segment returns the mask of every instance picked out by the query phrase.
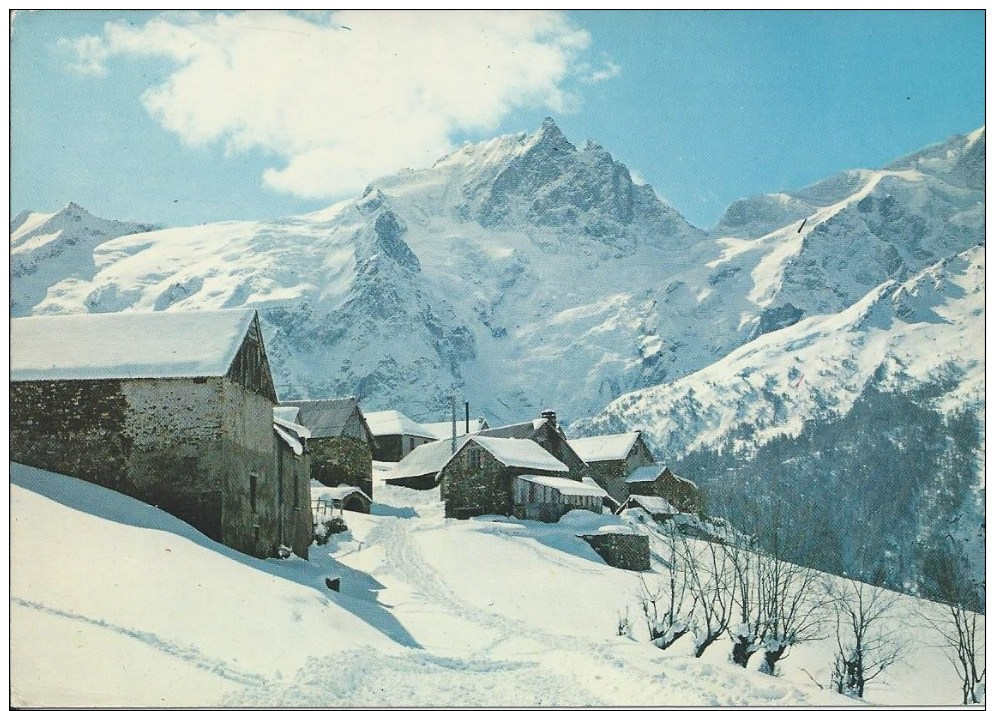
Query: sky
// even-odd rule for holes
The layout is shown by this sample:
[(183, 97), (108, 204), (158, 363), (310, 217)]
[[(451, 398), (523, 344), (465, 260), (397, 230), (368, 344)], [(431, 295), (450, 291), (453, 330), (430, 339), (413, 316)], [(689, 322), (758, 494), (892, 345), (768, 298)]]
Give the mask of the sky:
[(17, 12), (12, 21), (10, 63), (10, 216), (26, 211), (53, 212), (73, 200), (101, 217), (177, 226), (237, 219), (263, 219), (309, 212), (358, 195), (371, 180), (407, 168), (423, 168), (465, 142), (537, 128), (550, 115), (575, 146), (589, 138), (603, 146), (696, 226), (711, 228), (733, 200), (750, 195), (801, 188), (843, 169), (876, 167), (958, 133), (968, 133), (985, 123), (985, 11), (579, 11), (575, 12), (441, 11), (170, 12), (61, 10)]

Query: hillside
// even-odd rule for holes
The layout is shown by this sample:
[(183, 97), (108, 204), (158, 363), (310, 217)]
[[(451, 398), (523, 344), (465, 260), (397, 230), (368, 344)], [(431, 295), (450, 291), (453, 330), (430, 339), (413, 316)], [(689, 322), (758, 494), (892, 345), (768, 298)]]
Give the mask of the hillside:
[[(14, 315), (134, 309), (188, 309), (248, 306), (260, 309), (281, 397), (359, 396), (370, 410), (399, 407), (427, 419), (442, 419), (454, 387), (492, 422), (518, 421), (553, 406), (564, 421), (594, 414), (617, 396), (697, 372), (755, 337), (814, 315), (835, 313), (855, 303), (888, 279), (900, 279), (984, 241), (983, 179), (969, 167), (984, 159), (984, 131), (961, 137), (883, 170), (850, 171), (795, 193), (749, 198), (732, 205), (713, 235), (694, 228), (596, 143), (575, 148), (549, 119), (537, 130), (464, 146), (429, 168), (374, 180), (362, 196), (312, 214), (265, 222), (236, 222), (167, 229), (91, 241), (86, 250), (47, 257), (51, 270), (13, 272)], [(17, 247), (36, 260), (34, 247)]]
[[(727, 642), (718, 642), (704, 659), (693, 659), (686, 644), (661, 651), (648, 644), (635, 609), (636, 574), (606, 567), (574, 533), (582, 523), (552, 525), (490, 517), (466, 521), (443, 520), (436, 492), (414, 492), (378, 484), (374, 515), (345, 512), (350, 529), (326, 547), (311, 547), (311, 560), (255, 560), (224, 548), (158, 510), (92, 484), (14, 464), (11, 473), (11, 700), (16, 705), (374, 706), (389, 705), (840, 705), (848, 700), (814, 685), (827, 680), (833, 645), (827, 640), (799, 646), (782, 664), (782, 677), (774, 678), (727, 662)], [(902, 597), (899, 612), (912, 645), (904, 664), (892, 668), (880, 684), (868, 687), (868, 700), (877, 703), (956, 704), (960, 691), (951, 666), (913, 622), (929, 603)], [(619, 614), (628, 607), (636, 640), (615, 635)], [(333, 593), (323, 585), (326, 576), (341, 577), (342, 593)], [(665, 574), (659, 566), (646, 576), (651, 584)], [(70, 532), (71, 545), (52, 532)]]
[[(984, 249), (975, 247), (926, 269), (903, 282), (887, 281), (840, 314), (813, 317), (751, 341), (719, 361), (683, 379), (624, 395), (591, 420), (577, 424), (584, 431), (608, 432), (639, 427), (681, 472), (704, 486), (712, 508), (745, 525), (758, 501), (778, 501), (790, 530), (807, 531), (821, 544), (803, 559), (814, 565), (912, 590), (918, 565), (916, 548), (952, 535), (967, 546), (975, 571), (984, 576)], [(864, 532), (857, 543), (849, 531), (857, 523)]]

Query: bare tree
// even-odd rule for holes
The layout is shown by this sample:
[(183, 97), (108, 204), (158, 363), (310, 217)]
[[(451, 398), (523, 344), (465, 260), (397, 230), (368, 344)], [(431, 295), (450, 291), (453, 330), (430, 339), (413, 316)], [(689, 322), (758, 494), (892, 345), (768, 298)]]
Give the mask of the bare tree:
[(731, 655), (732, 661), (741, 667), (746, 668), (752, 655), (760, 649), (760, 642), (767, 633), (767, 603), (764, 596), (764, 589), (760, 582), (761, 553), (753, 547), (747, 548), (729, 547), (728, 554), (731, 571), (731, 584), (733, 608), (727, 633), (733, 643)]
[(679, 553), (676, 533), (671, 529), (666, 535), (657, 535), (665, 542), (669, 556), (670, 573), (666, 585), (659, 584), (654, 592), (650, 590), (644, 577), (640, 575), (641, 592), (639, 601), (649, 632), (651, 642), (660, 649), (666, 649), (672, 645), (689, 631), (691, 614), (693, 607), (687, 570), (687, 560)]
[(924, 619), (939, 635), (948, 657), (954, 666), (961, 681), (962, 704), (984, 702), (985, 660), (984, 615), (979, 612), (984, 608), (985, 587), (983, 578), (978, 580), (971, 574), (961, 546), (948, 536), (949, 541), (924, 553), (921, 566), (922, 574), (921, 584), (924, 592), (942, 605), (938, 611), (923, 612)]
[(831, 680), (832, 686), (838, 693), (863, 699), (865, 686), (893, 664), (907, 651), (907, 647), (894, 628), (894, 608), (899, 599), (895, 593), (852, 580), (837, 578), (827, 587), (835, 612), (837, 650)]
[(820, 581), (821, 573), (813, 569), (801, 567), (782, 560), (775, 556), (761, 556), (760, 575), (761, 594), (766, 604), (766, 632), (762, 640), (764, 658), (759, 671), (775, 676), (777, 663), (785, 657), (792, 645), (825, 637), (826, 612), (825, 608), (826, 598)]
[(725, 633), (729, 626), (733, 611), (733, 586), (731, 578), (731, 570), (725, 545), (714, 541), (701, 541), (697, 553), (687, 538), (683, 538), (679, 553), (682, 558), (692, 600), (692, 625), (695, 629), (694, 657), (700, 658), (708, 647)]

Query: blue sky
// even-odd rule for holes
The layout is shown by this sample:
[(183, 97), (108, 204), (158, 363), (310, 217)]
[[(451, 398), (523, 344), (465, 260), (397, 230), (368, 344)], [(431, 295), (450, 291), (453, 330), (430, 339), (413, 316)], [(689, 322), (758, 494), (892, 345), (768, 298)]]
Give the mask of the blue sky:
[(538, 14), (497, 13), (181, 13), (54, 11), (18, 13), (11, 38), (11, 216), (23, 210), (53, 211), (74, 200), (100, 216), (175, 225), (281, 216), (309, 211), (356, 194), (371, 179), (407, 167), (423, 167), (464, 141), (537, 128), (546, 114), (554, 117), (569, 140), (579, 145), (588, 137), (601, 144), (699, 227), (713, 226), (731, 201), (751, 194), (799, 188), (845, 168), (875, 167), (956, 133), (967, 133), (985, 122), (984, 11), (600, 11)]

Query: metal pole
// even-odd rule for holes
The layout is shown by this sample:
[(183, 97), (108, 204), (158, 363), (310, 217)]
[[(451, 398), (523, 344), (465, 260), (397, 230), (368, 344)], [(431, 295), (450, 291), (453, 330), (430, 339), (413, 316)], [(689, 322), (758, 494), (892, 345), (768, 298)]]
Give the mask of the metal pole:
[(455, 394), (451, 394), (450, 397), (452, 420), (451, 454), (456, 452), (456, 439), (457, 435), (456, 424), (456, 405)]
[(466, 434), (470, 434), (470, 406), (468, 401), (465, 401), (465, 414)]

